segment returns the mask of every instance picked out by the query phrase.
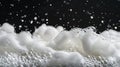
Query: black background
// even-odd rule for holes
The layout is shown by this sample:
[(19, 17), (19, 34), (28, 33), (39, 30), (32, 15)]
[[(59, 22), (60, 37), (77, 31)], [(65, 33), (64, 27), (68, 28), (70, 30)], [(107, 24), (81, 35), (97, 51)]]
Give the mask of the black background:
[[(69, 30), (70, 29), (76, 27), (84, 28), (89, 26), (93, 26), (96, 27), (97, 31), (100, 32), (101, 32), (108, 29), (120, 30), (120, 0), (0, 0), (0, 23), (1, 25), (6, 22), (11, 24), (15, 26), (16, 32), (19, 32), (23, 30), (33, 32), (35, 28), (39, 27), (41, 24), (45, 23), (48, 25), (52, 25), (56, 27), (56, 26), (60, 25), (64, 27)], [(36, 18), (37, 16), (37, 20)]]

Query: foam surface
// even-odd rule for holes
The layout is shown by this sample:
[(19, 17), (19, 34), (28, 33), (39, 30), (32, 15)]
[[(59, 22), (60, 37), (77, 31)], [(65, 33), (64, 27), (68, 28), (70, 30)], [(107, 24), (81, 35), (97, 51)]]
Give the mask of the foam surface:
[[(120, 56), (120, 32), (119, 32), (112, 30), (105, 31), (100, 34), (98, 34), (95, 32), (94, 31), (94, 27), (90, 27), (83, 29), (79, 28), (75, 28), (69, 31), (65, 30), (64, 29), (61, 25), (56, 28), (52, 26), (48, 26), (44, 24), (42, 25), (37, 29), (35, 31), (33, 34), (29, 33), (29, 31), (24, 31), (19, 33), (15, 33), (14, 27), (11, 25), (7, 23), (4, 23), (0, 28), (0, 55), (6, 55), (6, 51), (8, 53), (12, 53), (18, 55), (23, 56), (23, 54), (28, 53), (32, 51), (40, 56), (40, 57), (45, 56), (47, 57), (47, 59), (46, 63), (41, 61), (41, 65), (45, 66), (46, 65), (54, 66), (57, 65), (61, 64), (66, 65), (74, 64), (75, 65), (81, 65), (85, 63), (87, 59), (85, 59), (85, 57), (92, 56), (97, 58), (101, 56), (102, 57), (109, 58), (113, 57), (115, 58), (119, 58)], [(1, 62), (0, 64), (2, 64)], [(44, 60), (45, 62), (45, 59)]]

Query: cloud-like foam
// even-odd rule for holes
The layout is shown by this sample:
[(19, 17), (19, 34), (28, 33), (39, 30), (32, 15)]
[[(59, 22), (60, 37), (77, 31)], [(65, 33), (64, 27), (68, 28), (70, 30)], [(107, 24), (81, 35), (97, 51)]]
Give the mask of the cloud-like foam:
[[(25, 53), (30, 53), (28, 52), (32, 51), (36, 53), (41, 57), (44, 55), (50, 58), (47, 61), (46, 65), (55, 65), (62, 64), (67, 65), (72, 64), (76, 65), (81, 63), (85, 63), (86, 62), (84, 57), (92, 56), (97, 57), (101, 56), (104, 57), (108, 58), (113, 57), (120, 57), (120, 40), (119, 35), (120, 37), (120, 32), (119, 32), (112, 30), (105, 31), (100, 34), (95, 33), (93, 27), (89, 27), (84, 29), (79, 28), (75, 28), (69, 31), (65, 30), (62, 26), (59, 26), (56, 28), (52, 26), (48, 26), (44, 24), (42, 25), (37, 29), (36, 29), (34, 33), (32, 34), (28, 31), (23, 31), (19, 33), (15, 33), (14, 27), (11, 25), (7, 23), (4, 23), (0, 28), (0, 56), (5, 55), (6, 52), (10, 53), (14, 53), (17, 55), (21, 55), (21, 56)], [(43, 62), (42, 64), (44, 64)]]

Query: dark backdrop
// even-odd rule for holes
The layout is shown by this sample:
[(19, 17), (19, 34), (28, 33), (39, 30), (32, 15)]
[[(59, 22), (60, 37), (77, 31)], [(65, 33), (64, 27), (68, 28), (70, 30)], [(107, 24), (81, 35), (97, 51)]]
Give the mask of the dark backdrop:
[(6, 22), (11, 24), (15, 26), (16, 32), (20, 32), (22, 30), (30, 31), (33, 32), (35, 28), (40, 26), (41, 24), (45, 23), (49, 25), (52, 25), (56, 27), (56, 26), (60, 25), (64, 27), (69, 30), (70, 29), (76, 27), (84, 28), (89, 26), (93, 26), (96, 27), (97, 31), (100, 32), (101, 32), (108, 29), (120, 30), (120, 0), (0, 0), (0, 24), (2, 24)]

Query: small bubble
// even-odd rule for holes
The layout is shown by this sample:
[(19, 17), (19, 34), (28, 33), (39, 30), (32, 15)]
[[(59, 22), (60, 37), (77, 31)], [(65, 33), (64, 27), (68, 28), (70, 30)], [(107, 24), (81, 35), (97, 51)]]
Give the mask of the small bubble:
[(117, 21), (120, 22), (120, 20)]
[(22, 25), (19, 25), (19, 28), (22, 28)]
[(74, 21), (75, 21), (75, 18), (71, 19)]
[(47, 14), (49, 13), (45, 13), (45, 16), (49, 15)]
[(69, 9), (69, 11), (74, 11), (71, 9)]
[(23, 15), (23, 16), (20, 17), (23, 18), (27, 17), (27, 15)]
[(111, 28), (111, 25), (108, 24), (107, 27), (110, 28)]
[(77, 12), (74, 13), (77, 14)]
[(45, 21), (44, 17), (42, 20), (41, 18), (41, 21)]
[(90, 2), (87, 0), (86, 0), (86, 2)]
[(62, 18), (59, 18), (59, 20), (62, 20)]
[(63, 1), (63, 3), (66, 3), (66, 1)]
[(87, 11), (85, 12), (89, 15), (93, 14), (91, 12)]
[(56, 14), (59, 14), (59, 12), (56, 12)]
[(48, 5), (51, 6), (52, 6), (52, 4)]
[(116, 25), (114, 28), (117, 29)]
[(39, 3), (38, 5), (40, 6), (42, 4)]
[(67, 22), (68, 25), (70, 22)]
[(101, 23), (104, 23), (104, 20), (101, 20)]
[(45, 23), (48, 24), (48, 22)]
[(91, 16), (89, 17), (92, 19), (95, 17)]
[(37, 21), (36, 23), (39, 24), (41, 23)]
[(37, 17), (34, 17), (34, 20), (37, 20)]
[(24, 22), (23, 18), (21, 21), (22, 22)]
[(18, 14), (15, 15), (18, 16)]
[(33, 20), (29, 22), (32, 24), (33, 22)]
[(12, 15), (11, 11), (9, 14), (10, 15)]
[(28, 8), (27, 4), (25, 7), (26, 8)]
[(14, 4), (10, 4), (11, 7), (14, 7)]
[(48, 19), (45, 20), (48, 21)]
[(85, 10), (82, 11), (85, 12)]

